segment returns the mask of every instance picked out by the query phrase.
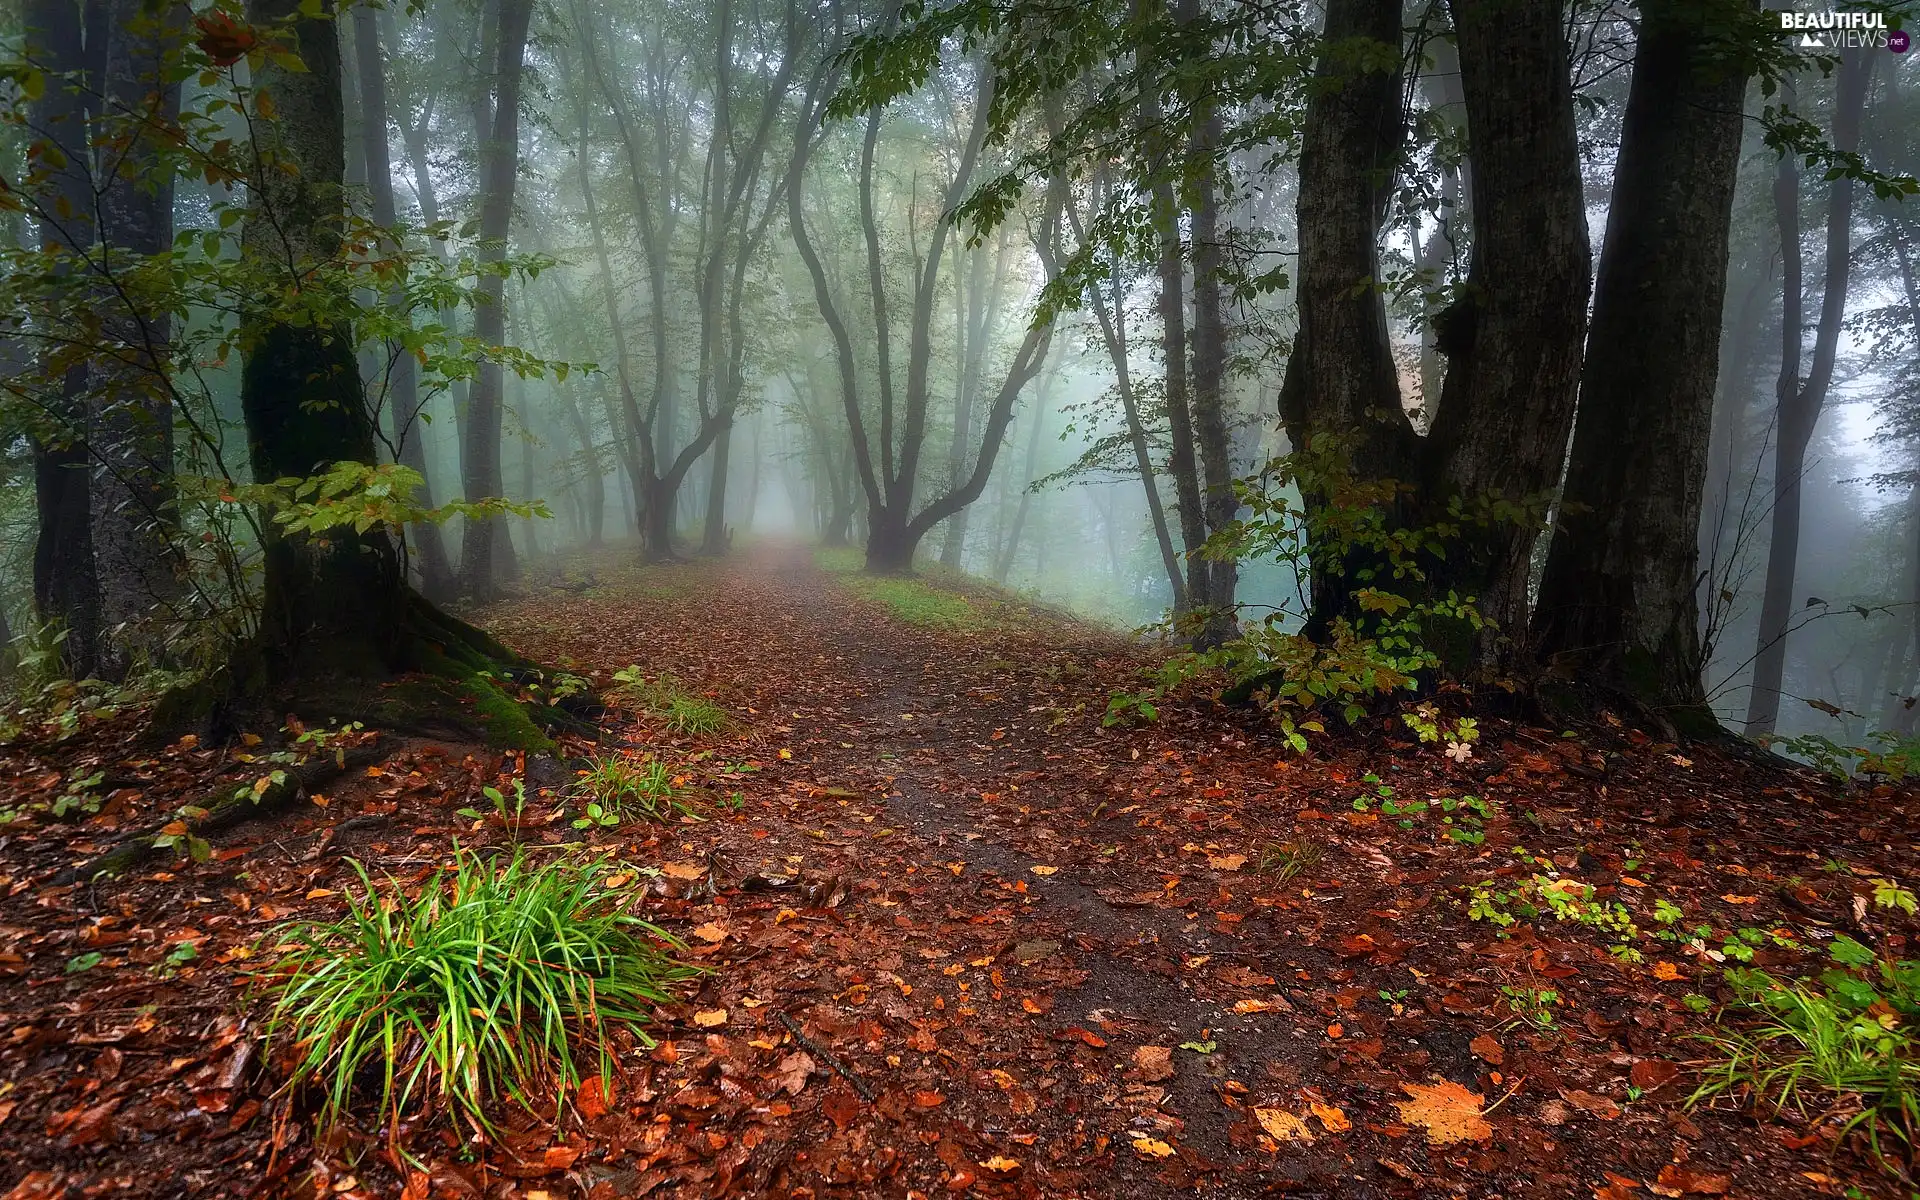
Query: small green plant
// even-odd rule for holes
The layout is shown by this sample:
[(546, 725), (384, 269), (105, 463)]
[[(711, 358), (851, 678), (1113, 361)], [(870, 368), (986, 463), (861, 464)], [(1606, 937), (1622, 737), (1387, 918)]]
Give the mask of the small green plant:
[(1286, 884), (1318, 866), (1324, 857), (1325, 851), (1319, 843), (1305, 839), (1269, 846), (1261, 855), (1260, 870), (1272, 873), (1277, 883)]
[(638, 763), (619, 754), (611, 754), (591, 760), (575, 782), (574, 792), (587, 800), (582, 817), (573, 823), (576, 828), (616, 825), (622, 817), (635, 816), (653, 820), (667, 820), (677, 815), (692, 815), (693, 809), (680, 795), (681, 789), (674, 775), (662, 761), (650, 758)]
[(681, 735), (706, 735), (721, 732), (730, 724), (730, 718), (725, 709), (706, 698), (690, 691), (674, 675), (663, 673), (648, 679), (637, 665), (614, 672), (613, 678), (621, 696), (646, 711), (660, 718), (670, 732)]
[(1876, 1161), (1897, 1172), (1912, 1164), (1920, 1118), (1920, 1047), (1909, 1026), (1920, 1013), (1920, 961), (1878, 959), (1856, 940), (1836, 938), (1831, 952), (1836, 965), (1817, 980), (1781, 980), (1761, 970), (1730, 969), (1725, 976), (1737, 998), (1725, 1015), (1754, 1019), (1754, 1025), (1705, 1035), (1718, 1051), (1691, 1103), (1737, 1092), (1777, 1108), (1840, 1120), (1843, 1137), (1862, 1133)]
[(63, 819), (77, 812), (83, 812), (89, 815), (99, 813), (102, 799), (92, 791), (99, 786), (104, 778), (104, 771), (97, 771), (83, 778), (77, 774), (68, 780), (62, 794), (52, 802), (51, 813), (56, 819)]
[(69, 975), (80, 974), (90, 971), (99, 965), (104, 959), (104, 955), (96, 950), (80, 954), (69, 959), (65, 967), (65, 973)]
[(337, 1123), (357, 1100), (372, 1100), (378, 1123), (392, 1130), (416, 1101), (430, 1099), (449, 1121), (487, 1128), (486, 1107), (503, 1096), (532, 1111), (543, 1101), (557, 1112), (583, 1076), (583, 1062), (606, 1078), (611, 1069), (610, 1030), (624, 1026), (650, 1046), (642, 1027), (676, 981), (692, 973), (671, 956), (678, 945), (666, 933), (627, 912), (627, 895), (616, 886), (628, 871), (606, 860), (533, 862), (518, 848), (504, 861), (457, 849), (453, 866), (436, 873), (416, 894), (392, 879), (376, 886), (356, 861), (362, 889), (348, 892), (348, 914), (336, 921), (297, 924), (274, 931), (273, 942), (293, 945), (272, 975), (268, 1044), (295, 1055), (289, 1085), (322, 1090), (321, 1125)]
[(1875, 777), (1897, 782), (1920, 770), (1920, 737), (1903, 736), (1893, 731), (1876, 731), (1867, 735), (1866, 745), (1842, 745), (1823, 735), (1812, 733), (1794, 736), (1763, 735), (1757, 740), (1767, 748), (1780, 750), (1837, 779), (1850, 780), (1857, 776)]
[[(500, 789), (491, 785), (482, 787), (482, 794), (490, 803), (496, 816), (504, 823), (518, 823), (523, 817), (526, 804), (526, 793), (524, 780), (516, 777), (511, 782), (512, 800), (508, 799), (507, 794)], [(459, 815), (473, 819), (481, 819), (485, 814), (473, 806), (456, 810)]]
[(1542, 1029), (1551, 1029), (1556, 1025), (1555, 1006), (1561, 1001), (1557, 990), (1528, 986), (1503, 985), (1500, 989), (1509, 1008), (1516, 1018)]

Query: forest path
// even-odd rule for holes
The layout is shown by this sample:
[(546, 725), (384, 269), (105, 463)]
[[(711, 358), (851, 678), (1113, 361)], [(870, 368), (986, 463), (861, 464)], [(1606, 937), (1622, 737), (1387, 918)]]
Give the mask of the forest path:
[[(1739, 1181), (1743, 1195), (1800, 1194), (1777, 1143), (1727, 1116), (1681, 1114), (1679, 1061), (1698, 1055), (1679, 995), (1702, 982), (1611, 958), (1598, 934), (1522, 927), (1510, 938), (1464, 914), (1466, 885), (1511, 873), (1516, 840), (1602, 883), (1663, 854), (1703, 893), (1751, 887), (1749, 863), (1843, 853), (1831, 823), (1765, 816), (1767, 840), (1703, 866), (1696, 834), (1736, 841), (1766, 800), (1725, 773), (1691, 775), (1669, 748), (1622, 740), (1604, 777), (1594, 747), (1495, 724), (1469, 764), (1410, 743), (1397, 721), (1303, 760), (1288, 756), (1259, 719), (1187, 701), (1144, 728), (1101, 723), (1111, 689), (1135, 686), (1147, 653), (1123, 637), (953, 577), (880, 581), (857, 574), (857, 555), (772, 545), (730, 561), (608, 571), (557, 608), (549, 595), (496, 615), (510, 638), (593, 665), (670, 672), (744, 716), (725, 740), (670, 739), (643, 715), (622, 736), (670, 759), (710, 753), (707, 789), (738, 807), (643, 841), (624, 826), (610, 839), (641, 861), (670, 857), (666, 918), (715, 969), (672, 1026), (676, 1057), (642, 1094), (699, 1132), (605, 1178), (617, 1196), (672, 1184), (676, 1194), (793, 1194), (845, 1185), (855, 1195), (1204, 1196), (1446, 1194), (1567, 1196), (1617, 1179)], [(1486, 817), (1440, 817), (1441, 798), (1484, 796)], [(759, 1081), (738, 1096), (698, 1088), (713, 1079)], [(1388, 795), (1421, 807), (1396, 821), (1380, 812)]]
[[(664, 762), (693, 810), (682, 819), (575, 829), (583, 803), (562, 761), (368, 732), (386, 759), (302, 804), (217, 834), (204, 861), (157, 862), (120, 880), (60, 883), (69, 867), (183, 804), (256, 784), (263, 764), (239, 745), (150, 742), (139, 710), (0, 744), (0, 800), (30, 800), (0, 834), (0, 1200), (329, 1196), (334, 1200), (927, 1197), (1404, 1196), (1540, 1197), (1892, 1195), (1883, 1176), (1853, 1152), (1828, 1153), (1840, 1121), (1684, 1105), (1726, 984), (1717, 954), (1792, 976), (1825, 968), (1824, 939), (1843, 929), (1910, 955), (1920, 922), (1871, 913), (1876, 879), (1920, 879), (1913, 788), (1852, 790), (1604, 723), (1569, 733), (1486, 716), (1471, 757), (1456, 763), (1385, 713), (1289, 754), (1261, 716), (1177, 694), (1150, 725), (1105, 726), (1109, 693), (1136, 686), (1154, 655), (1131, 640), (960, 578), (866, 578), (856, 553), (773, 545), (719, 560), (641, 567), (627, 548), (574, 557), (475, 618), (530, 655), (594, 675), (614, 701), (596, 739), (563, 738), (566, 758), (613, 755)], [(502, 854), (517, 840), (536, 856), (619, 855), (636, 911), (674, 933), (706, 971), (654, 1017), (655, 1046), (619, 1045), (613, 1094), (582, 1093), (560, 1123), (504, 1105), (488, 1141), (463, 1143), (433, 1121), (413, 1126), (399, 1168), (362, 1131), (314, 1142), (311, 1101), (282, 1088), (291, 1051), (262, 1044), (260, 969), (289, 921), (338, 921), (366, 876), (420, 886), (460, 848)], [(612, 677), (625, 666), (725, 707), (725, 727), (682, 734)], [(104, 779), (98, 814), (57, 818), (50, 809), (65, 780)], [(475, 813), (519, 782), (529, 800), (518, 828)], [(1547, 887), (1606, 921), (1552, 920)]]

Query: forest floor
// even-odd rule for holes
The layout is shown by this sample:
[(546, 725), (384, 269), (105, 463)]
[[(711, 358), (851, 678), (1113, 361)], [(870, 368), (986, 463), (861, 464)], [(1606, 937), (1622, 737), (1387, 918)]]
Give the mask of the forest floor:
[[(1458, 763), (1390, 719), (1372, 719), (1295, 757), (1259, 717), (1198, 700), (1167, 703), (1154, 724), (1105, 727), (1109, 691), (1133, 686), (1150, 653), (1125, 637), (966, 583), (865, 580), (836, 557), (777, 545), (721, 562), (638, 568), (614, 552), (569, 564), (564, 581), (476, 616), (516, 649), (588, 672), (669, 672), (734, 715), (722, 733), (674, 738), (645, 712), (611, 712), (602, 741), (660, 757), (685, 779), (699, 819), (575, 831), (563, 772), (472, 746), (410, 740), (297, 811), (219, 837), (209, 863), (150, 864), (126, 879), (57, 887), (55, 874), (187, 796), (257, 774), (232, 748), (141, 748), (139, 714), (0, 748), (0, 796), (51, 795), (77, 773), (104, 772), (104, 807), (83, 821), (24, 820), (0, 830), (0, 1196), (676, 1197), (1721, 1196), (1896, 1195), (1888, 1180), (1811, 1117), (1687, 1105), (1713, 1024), (1687, 996), (1724, 997), (1713, 955), (1646, 939), (1644, 962), (1621, 961), (1605, 931), (1546, 918), (1502, 928), (1467, 915), (1472, 887), (1554, 873), (1622, 902), (1648, 930), (1656, 899), (1681, 908), (1714, 948), (1745, 927), (1814, 940), (1858, 925), (1871, 879), (1915, 880), (1911, 792), (1837, 790), (1815, 777), (1661, 743), (1613, 723), (1568, 733), (1487, 719), (1471, 758)], [(506, 831), (459, 815), (486, 785), (528, 772), (536, 816), (518, 835), (537, 845), (585, 841), (635, 864), (636, 905), (708, 969), (650, 1027), (658, 1045), (623, 1056), (611, 1095), (593, 1089), (560, 1125), (514, 1116), (487, 1145), (462, 1145), (435, 1125), (408, 1132), (409, 1167), (335, 1137), (319, 1145), (262, 1047), (256, 980), (282, 921), (336, 914), (357, 882), (348, 860), (416, 884), (460, 845), (504, 845)], [(1822, 955), (1765, 944), (1758, 964), (1816, 970)]]

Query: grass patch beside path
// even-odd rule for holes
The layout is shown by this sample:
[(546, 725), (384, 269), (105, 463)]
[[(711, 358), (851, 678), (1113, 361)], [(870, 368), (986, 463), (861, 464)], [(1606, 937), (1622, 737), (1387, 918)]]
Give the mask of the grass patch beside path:
[(1025, 607), (985, 582), (936, 567), (924, 567), (914, 576), (877, 576), (864, 574), (864, 553), (857, 548), (819, 549), (815, 553), (815, 564), (854, 595), (885, 609), (894, 619), (906, 624), (928, 628), (967, 631), (986, 630), (1015, 624), (1027, 615)]

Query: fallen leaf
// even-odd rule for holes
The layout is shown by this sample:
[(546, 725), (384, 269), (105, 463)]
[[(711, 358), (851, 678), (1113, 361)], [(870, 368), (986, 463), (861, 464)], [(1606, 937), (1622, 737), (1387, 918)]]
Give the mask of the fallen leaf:
[(1612, 1119), (1618, 1117), (1622, 1111), (1617, 1103), (1604, 1096), (1582, 1090), (1575, 1090), (1562, 1093), (1564, 1098), (1577, 1108), (1603, 1119)]
[(610, 1110), (609, 1100), (612, 1094), (610, 1087), (604, 1089), (602, 1079), (594, 1074), (585, 1079), (581, 1084), (576, 1102), (576, 1107), (582, 1116), (590, 1120), (605, 1116)]
[(1165, 1158), (1173, 1156), (1176, 1152), (1173, 1146), (1163, 1141), (1144, 1136), (1136, 1136), (1132, 1143), (1134, 1151), (1142, 1157), (1155, 1158)]
[(1175, 1073), (1172, 1057), (1172, 1048), (1166, 1046), (1142, 1045), (1134, 1051), (1133, 1058), (1145, 1082), (1158, 1082), (1172, 1077)]
[(811, 1056), (803, 1052), (795, 1052), (785, 1056), (775, 1069), (775, 1076), (780, 1087), (792, 1095), (797, 1095), (805, 1088), (808, 1077), (815, 1069), (816, 1065)]
[(837, 1128), (845, 1129), (858, 1114), (860, 1106), (858, 1099), (851, 1091), (842, 1086), (829, 1091), (822, 1100), (822, 1110), (833, 1122)]
[(1032, 873), (1042, 876), (1050, 876), (1056, 874), (1058, 870), (1056, 866), (1040, 865), (1034, 865), (1030, 867)]
[(1256, 1107), (1253, 1113), (1264, 1131), (1277, 1142), (1291, 1142), (1310, 1143), (1315, 1141), (1310, 1129), (1302, 1118), (1284, 1109), (1275, 1107)]
[(696, 927), (691, 931), (694, 937), (710, 944), (716, 944), (725, 940), (729, 932), (725, 927), (715, 923), (707, 923)]
[(1309, 1103), (1309, 1111), (1319, 1120), (1329, 1133), (1345, 1132), (1351, 1129), (1351, 1122), (1341, 1108), (1315, 1101)]
[(1021, 1165), (1018, 1161), (1002, 1155), (996, 1155), (982, 1161), (978, 1164), (989, 1171), (999, 1174), (1007, 1174), (1018, 1170)]
[(1670, 1061), (1650, 1058), (1636, 1061), (1630, 1069), (1629, 1077), (1632, 1084), (1637, 1087), (1648, 1090), (1656, 1089), (1673, 1080), (1679, 1074), (1680, 1066)]
[(584, 1151), (584, 1146), (554, 1146), (546, 1149), (543, 1155), (543, 1165), (550, 1169), (561, 1170), (571, 1167)]
[(693, 880), (701, 878), (706, 872), (706, 868), (699, 864), (687, 862), (671, 862), (662, 865), (661, 869), (664, 874), (672, 878), (684, 880)]
[(1498, 1041), (1489, 1034), (1481, 1034), (1470, 1041), (1469, 1047), (1472, 1053), (1493, 1066), (1500, 1066), (1504, 1064), (1504, 1050)]
[(695, 1011), (692, 1018), (696, 1025), (703, 1028), (713, 1028), (725, 1024), (728, 1019), (728, 1011), (722, 1007), (721, 1009)]
[(1437, 1084), (1402, 1083), (1401, 1088), (1412, 1098), (1395, 1102), (1403, 1122), (1426, 1129), (1431, 1144), (1440, 1145), (1463, 1141), (1480, 1141), (1490, 1139), (1494, 1130), (1482, 1117), (1483, 1097), (1456, 1082), (1444, 1081)]
[(1682, 978), (1682, 973), (1679, 967), (1674, 963), (1662, 960), (1655, 963), (1652, 970), (1652, 974), (1656, 979), (1664, 981), (1674, 981)]
[(940, 1106), (946, 1102), (947, 1097), (940, 1092), (928, 1090), (919, 1090), (914, 1093), (915, 1104), (922, 1108), (932, 1108)]
[(1247, 855), (1234, 853), (1220, 856), (1210, 856), (1208, 860), (1210, 866), (1215, 869), (1228, 872), (1241, 870), (1247, 861)]
[(1686, 1195), (1726, 1195), (1730, 1189), (1731, 1174), (1719, 1174), (1696, 1170), (1685, 1164), (1671, 1163), (1661, 1170), (1651, 1190), (1662, 1196), (1675, 1197)]

